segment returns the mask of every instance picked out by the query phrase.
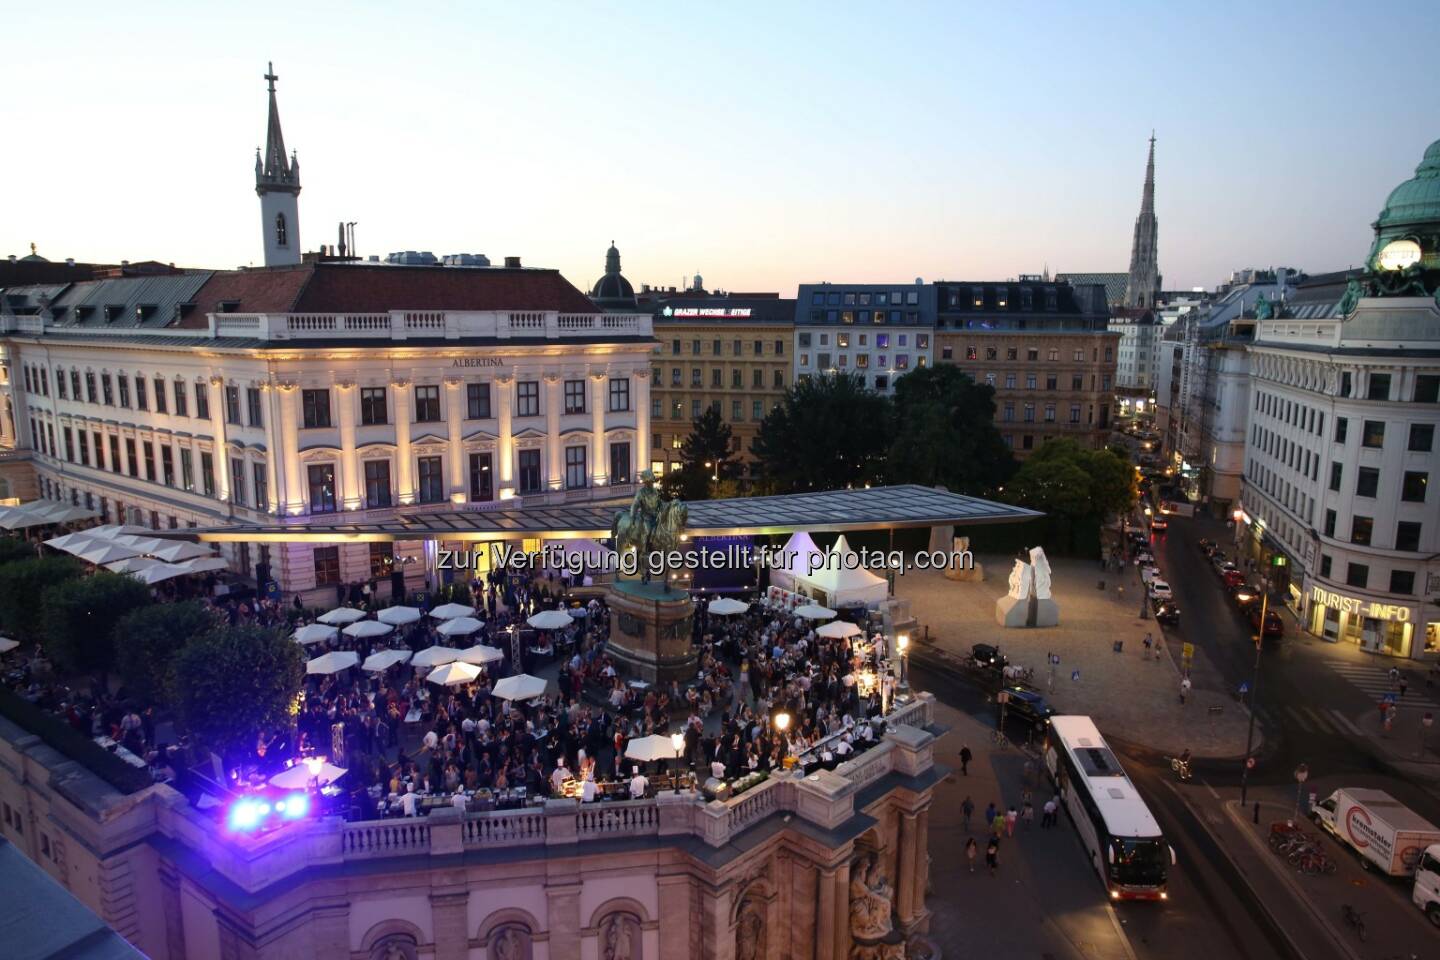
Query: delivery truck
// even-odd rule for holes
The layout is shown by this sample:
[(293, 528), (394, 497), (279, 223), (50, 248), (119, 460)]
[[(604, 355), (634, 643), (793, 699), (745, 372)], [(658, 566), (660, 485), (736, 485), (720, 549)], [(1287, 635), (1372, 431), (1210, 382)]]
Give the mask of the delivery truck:
[(1440, 829), (1380, 789), (1341, 788), (1317, 804), (1312, 814), (1317, 822), (1343, 843), (1353, 848), (1362, 858), (1362, 865), (1376, 868), (1392, 876), (1412, 876), (1425, 850), (1433, 844), (1440, 844)]
[(1417, 867), (1412, 895), (1412, 900), (1418, 908), (1425, 912), (1433, 925), (1440, 929), (1440, 844), (1429, 846), (1423, 854)]

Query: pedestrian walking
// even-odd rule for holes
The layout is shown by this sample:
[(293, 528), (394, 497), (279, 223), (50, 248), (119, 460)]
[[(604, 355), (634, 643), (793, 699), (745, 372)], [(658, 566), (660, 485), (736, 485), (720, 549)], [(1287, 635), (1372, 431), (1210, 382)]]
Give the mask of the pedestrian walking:
[(968, 744), (964, 744), (959, 752), (959, 757), (962, 769), (962, 776), (968, 776), (968, 764), (972, 761), (973, 755)]
[(1153, 638), (1151, 633), (1148, 631), (1143, 640), (1144, 650), (1144, 658), (1148, 660), (1150, 657), (1153, 645)]
[(1059, 805), (1057, 799), (1053, 798), (1045, 803), (1043, 811), (1042, 827), (1054, 827), (1058, 825), (1058, 809)]
[(1034, 804), (1026, 800), (1022, 810), (1022, 819), (1027, 831), (1033, 826), (1034, 820)]
[(1015, 827), (1018, 817), (1018, 812), (1013, 805), (1007, 810), (1004, 820), (1006, 837), (1013, 837)]
[(974, 809), (974, 805), (971, 797), (967, 795), (962, 804), (962, 822), (967, 833), (971, 832), (971, 820)]
[(1397, 667), (1392, 666), (1388, 672), (1389, 681), (1392, 687), (1396, 686), (1400, 678), (1400, 671)]
[(1006, 815), (997, 811), (991, 823), (991, 828), (994, 839), (998, 840), (1003, 835), (1006, 824)]
[(1179, 691), (1179, 695), (1181, 706), (1185, 705), (1188, 696), (1192, 687), (1191, 679), (1186, 675), (1181, 681)]
[(969, 872), (974, 874), (975, 868), (975, 862), (978, 852), (978, 846), (975, 838), (971, 837), (967, 839), (965, 846), (965, 852), (969, 867)]
[(986, 861), (991, 877), (995, 876), (998, 868), (998, 855), (999, 843), (998, 838), (992, 837), (987, 844), (986, 855)]
[(996, 805), (992, 801), (987, 807), (984, 814), (984, 823), (987, 830), (992, 823), (997, 813)]
[(1402, 675), (1398, 683), (1399, 697), (1402, 700), (1405, 695), (1408, 685), (1408, 679)]

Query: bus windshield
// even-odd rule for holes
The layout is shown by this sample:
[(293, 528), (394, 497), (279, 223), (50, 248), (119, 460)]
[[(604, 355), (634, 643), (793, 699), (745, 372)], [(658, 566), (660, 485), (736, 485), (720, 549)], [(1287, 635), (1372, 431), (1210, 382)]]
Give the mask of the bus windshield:
[(1167, 849), (1162, 839), (1117, 839), (1113, 840), (1114, 858), (1111, 869), (1113, 881), (1120, 884), (1141, 886), (1162, 885), (1165, 881), (1169, 858)]

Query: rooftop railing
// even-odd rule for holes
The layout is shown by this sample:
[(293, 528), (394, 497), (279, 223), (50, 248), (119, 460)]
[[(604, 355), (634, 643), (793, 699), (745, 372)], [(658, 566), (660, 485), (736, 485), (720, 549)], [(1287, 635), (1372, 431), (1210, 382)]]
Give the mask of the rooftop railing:
[[(536, 311), (498, 312), (396, 311), (385, 313), (348, 314), (344, 313), (231, 313), (209, 314), (208, 337), (237, 337), (275, 341), (353, 339), (376, 340), (435, 339), (458, 340), (475, 338), (502, 339), (532, 338), (555, 339), (614, 336), (649, 336), (653, 333), (649, 314), (582, 314)], [(205, 336), (207, 331), (195, 331), (196, 336)], [(14, 319), (23, 322), (32, 318), (23, 317)]]

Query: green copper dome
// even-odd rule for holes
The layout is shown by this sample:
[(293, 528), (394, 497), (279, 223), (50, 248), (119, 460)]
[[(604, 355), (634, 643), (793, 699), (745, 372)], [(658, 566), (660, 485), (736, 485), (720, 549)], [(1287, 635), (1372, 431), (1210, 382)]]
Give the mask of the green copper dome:
[(1431, 222), (1440, 223), (1440, 139), (1428, 147), (1414, 177), (1397, 186), (1390, 194), (1383, 209), (1374, 225), (1376, 231), (1385, 232), (1387, 227), (1411, 226)]

